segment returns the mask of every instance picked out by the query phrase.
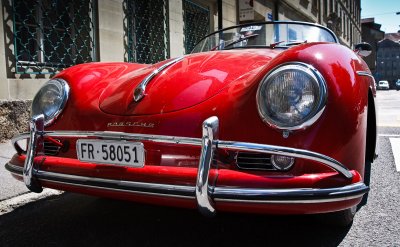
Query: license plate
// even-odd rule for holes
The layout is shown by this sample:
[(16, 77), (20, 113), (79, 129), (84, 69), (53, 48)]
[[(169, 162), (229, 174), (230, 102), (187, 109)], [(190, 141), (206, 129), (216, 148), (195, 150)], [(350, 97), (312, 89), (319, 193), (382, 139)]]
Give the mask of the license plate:
[(96, 163), (121, 165), (133, 167), (144, 167), (144, 147), (142, 143), (132, 142), (117, 141), (95, 140), (91, 140), (81, 139), (77, 141), (77, 156), (80, 161), (91, 162)]

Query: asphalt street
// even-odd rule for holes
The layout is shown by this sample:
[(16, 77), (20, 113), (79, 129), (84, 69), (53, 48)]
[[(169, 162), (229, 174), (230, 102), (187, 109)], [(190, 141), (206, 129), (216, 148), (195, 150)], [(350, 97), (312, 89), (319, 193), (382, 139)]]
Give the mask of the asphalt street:
[[(15, 198), (14, 205), (2, 213), (0, 208), (0, 246), (119, 246), (135, 245), (140, 246), (303, 246), (400, 246), (400, 173), (396, 169), (391, 140), (400, 140), (400, 109), (396, 108), (400, 106), (400, 91), (390, 91), (379, 91), (377, 96), (379, 130), (378, 143), (379, 158), (372, 164), (371, 189), (368, 204), (359, 210), (351, 227), (343, 228), (336, 228), (323, 224), (319, 218), (314, 216), (276, 216), (229, 214), (219, 214), (217, 218), (210, 219), (202, 217), (197, 211), (151, 206), (129, 202), (98, 198), (70, 193), (56, 194), (40, 198), (25, 200), (29, 203), (18, 203), (19, 198), (30, 195), (21, 183), (10, 179), (4, 172), (4, 168), (0, 168), (0, 180), (2, 184), (0, 192), (0, 207)], [(5, 152), (7, 145), (0, 145), (1, 164), (11, 155)]]

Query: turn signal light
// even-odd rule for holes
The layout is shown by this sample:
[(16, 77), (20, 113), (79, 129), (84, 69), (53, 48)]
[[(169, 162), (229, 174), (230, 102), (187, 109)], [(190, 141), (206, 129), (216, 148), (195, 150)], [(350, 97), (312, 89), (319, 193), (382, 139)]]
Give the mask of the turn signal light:
[(271, 161), (274, 167), (279, 170), (282, 171), (286, 171), (288, 170), (292, 167), (295, 162), (295, 158), (286, 156), (276, 155), (272, 155), (271, 157)]

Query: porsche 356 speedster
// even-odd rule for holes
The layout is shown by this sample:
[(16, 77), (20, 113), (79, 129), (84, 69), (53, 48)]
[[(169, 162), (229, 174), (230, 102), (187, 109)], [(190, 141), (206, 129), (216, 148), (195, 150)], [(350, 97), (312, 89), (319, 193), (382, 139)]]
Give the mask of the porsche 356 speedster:
[[(217, 212), (239, 212), (277, 214), (328, 214), (337, 224), (350, 224), (358, 207), (365, 204), (369, 188), (370, 168), (375, 156), (376, 126), (374, 97), (376, 93), (374, 80), (362, 56), (368, 55), (370, 46), (364, 43), (356, 45), (354, 51), (340, 44), (334, 33), (325, 27), (308, 23), (292, 22), (267, 22), (235, 26), (209, 34), (196, 45), (192, 53), (154, 64), (122, 63), (92, 63), (77, 65), (64, 70), (45, 83), (33, 99), (29, 133), (21, 133), (12, 140), (17, 152), (5, 166), (15, 178), (22, 180), (31, 191), (41, 192), (43, 187), (107, 197), (168, 206), (198, 208), (202, 214), (213, 215)], [(25, 139), (26, 145), (19, 144)]]

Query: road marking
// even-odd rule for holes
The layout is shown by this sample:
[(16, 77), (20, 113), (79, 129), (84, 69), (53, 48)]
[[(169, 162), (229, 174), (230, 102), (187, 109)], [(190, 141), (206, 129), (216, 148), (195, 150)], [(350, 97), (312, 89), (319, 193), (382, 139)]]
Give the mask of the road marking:
[(52, 196), (54, 196), (62, 194), (64, 192), (60, 191), (51, 189), (44, 189), (42, 193), (39, 193), (41, 194), (31, 192), (24, 194), (8, 199), (1, 201), (0, 202), (0, 216), (4, 214), (12, 212), (13, 210), (17, 208), (25, 205), (31, 202), (46, 198)]
[(400, 135), (398, 134), (378, 134), (378, 136), (387, 137), (400, 137)]
[(397, 171), (400, 172), (400, 138), (390, 138), (389, 137), (392, 148), (392, 150)]

